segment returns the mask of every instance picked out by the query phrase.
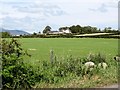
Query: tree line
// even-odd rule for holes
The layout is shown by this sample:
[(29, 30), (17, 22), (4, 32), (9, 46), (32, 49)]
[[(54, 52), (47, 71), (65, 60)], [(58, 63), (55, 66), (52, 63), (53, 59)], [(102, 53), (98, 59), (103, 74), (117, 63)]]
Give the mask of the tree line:
[(97, 27), (87, 26), (73, 25), (74, 26), (66, 27), (60, 27), (59, 30), (60, 31), (64, 29), (65, 30), (69, 29), (73, 34), (83, 34), (96, 33), (115, 33), (119, 31), (113, 29), (110, 27), (105, 27), (102, 31), (99, 27), (99, 30)]
[[(73, 25), (69, 27), (68, 26), (62, 27), (59, 28), (59, 31), (65, 30), (69, 29), (67, 30), (70, 30), (72, 35), (79, 34), (83, 34), (98, 33), (119, 33), (120, 31), (113, 29), (110, 27), (105, 27), (103, 30), (99, 28), (90, 26), (83, 26), (77, 25)], [(44, 36), (44, 34), (48, 34), (48, 32), (52, 31), (52, 27), (50, 26), (46, 26), (43, 31), (43, 34), (41, 34), (41, 32), (36, 33), (35, 31), (33, 34), (29, 35), (21, 35), (17, 37), (42, 37), (40, 38), (45, 37), (47, 36)], [(10, 33), (6, 32), (0, 32), (0, 36), (3, 38), (8, 38), (13, 37)], [(16, 37), (18, 36), (13, 36)]]

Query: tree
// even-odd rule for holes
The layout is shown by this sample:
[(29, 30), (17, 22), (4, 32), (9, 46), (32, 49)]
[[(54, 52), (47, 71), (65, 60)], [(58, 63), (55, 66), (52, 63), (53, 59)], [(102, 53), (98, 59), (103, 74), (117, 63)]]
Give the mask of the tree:
[(101, 32), (101, 29), (99, 28), (98, 32)]
[(82, 27), (80, 25), (76, 25), (76, 30), (77, 28), (78, 33), (82, 33)]
[(41, 34), (40, 30), (38, 33), (39, 34)]
[(10, 33), (6, 32), (1, 32), (2, 36), (2, 38), (10, 38), (11, 37)]
[(112, 29), (111, 27), (107, 27), (105, 28), (104, 28), (103, 32), (108, 33), (112, 32), (111, 28)]
[(38, 34), (34, 32), (33, 34), (34, 36)]
[(51, 27), (50, 26), (46, 26), (44, 30), (43, 29), (43, 33), (47, 33), (47, 32), (51, 31)]
[(74, 25), (69, 28), (72, 33), (79, 33), (79, 28)]
[(69, 27), (60, 27), (59, 30), (60, 31), (69, 29)]
[(78, 33), (76, 34), (82, 33), (82, 27), (79, 25), (74, 26), (76, 25), (74, 25), (69, 28), (72, 33)]
[(96, 27), (89, 26), (85, 26), (81, 28), (83, 29), (82, 32), (85, 33), (94, 33), (99, 32)]

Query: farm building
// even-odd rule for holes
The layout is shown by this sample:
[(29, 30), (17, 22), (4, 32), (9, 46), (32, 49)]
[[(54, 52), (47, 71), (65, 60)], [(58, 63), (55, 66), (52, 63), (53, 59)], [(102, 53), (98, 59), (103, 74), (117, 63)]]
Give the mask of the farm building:
[(63, 32), (55, 31), (51, 31), (47, 32), (47, 34), (63, 34)]
[(68, 34), (72, 32), (68, 29), (65, 30), (65, 29), (60, 30), (64, 33)]
[(72, 32), (68, 29), (64, 30), (63, 28), (61, 31), (50, 31), (46, 33), (49, 34), (70, 34)]

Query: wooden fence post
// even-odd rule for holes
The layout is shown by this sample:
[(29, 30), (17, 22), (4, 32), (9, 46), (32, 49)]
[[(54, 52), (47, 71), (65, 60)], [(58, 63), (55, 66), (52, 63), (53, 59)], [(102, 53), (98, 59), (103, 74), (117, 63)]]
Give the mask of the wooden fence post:
[(50, 53), (50, 62), (53, 63), (54, 57), (54, 52), (51, 48)]

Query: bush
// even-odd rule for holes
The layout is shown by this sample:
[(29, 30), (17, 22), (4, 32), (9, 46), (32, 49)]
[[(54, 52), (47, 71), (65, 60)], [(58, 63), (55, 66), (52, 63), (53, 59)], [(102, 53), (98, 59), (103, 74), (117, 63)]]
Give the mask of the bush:
[(31, 56), (28, 53), (22, 49), (20, 44), (19, 44), (17, 40), (13, 39), (9, 41), (5, 40), (2, 40), (2, 45), (1, 43), (2, 47), (2, 80), (3, 88), (6, 89), (12, 89), (27, 88), (32, 88), (33, 85), (35, 85), (35, 72), (33, 70), (32, 66), (28, 65), (23, 62), (23, 58), (21, 58), (25, 55)]
[(91, 61), (95, 63), (96, 65), (103, 62), (106, 62), (105, 56), (100, 53), (96, 54), (92, 54), (90, 53), (87, 58), (88, 61)]
[[(70, 74), (71, 76), (72, 74), (74, 78), (77, 77), (83, 78), (83, 76), (87, 76), (89, 78), (94, 75), (100, 72), (99, 68), (97, 67), (92, 68), (94, 69), (89, 69), (91, 68), (87, 69), (84, 64), (84, 63), (88, 61), (88, 59), (82, 58), (74, 58), (71, 56), (69, 56), (69, 57), (63, 60), (61, 60), (57, 58), (54, 58), (57, 60), (53, 60), (54, 62), (52, 63), (47, 61), (43, 61), (42, 64), (42, 65), (43, 66), (39, 67), (39, 75), (44, 76), (41, 78), (41, 82), (52, 83), (56, 83), (66, 80), (64, 79), (68, 77), (71, 78)], [(93, 61), (97, 60), (98, 56), (99, 57), (98, 61), (95, 63), (101, 62), (100, 59), (100, 58), (99, 54), (98, 54), (94, 56), (94, 60)], [(93, 60), (93, 57), (92, 58)]]

